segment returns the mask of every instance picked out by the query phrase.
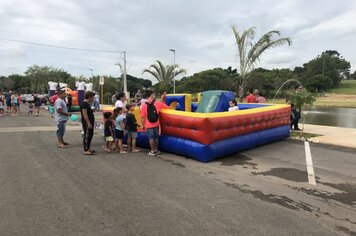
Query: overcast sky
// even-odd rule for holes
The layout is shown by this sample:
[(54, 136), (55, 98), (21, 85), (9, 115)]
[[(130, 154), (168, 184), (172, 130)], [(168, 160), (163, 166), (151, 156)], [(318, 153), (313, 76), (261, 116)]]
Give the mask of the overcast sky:
[[(210, 68), (236, 66), (236, 52), (231, 25), (235, 23), (240, 29), (257, 26), (257, 37), (268, 30), (280, 30), (283, 36), (289, 36), (292, 40), (292, 45), (269, 50), (261, 59), (260, 66), (267, 68), (294, 68), (315, 57), (323, 51), (329, 49), (338, 51), (352, 64), (352, 71), (356, 70), (356, 0), (337, 1), (333, 0), (290, 0), (286, 1), (266, 0), (252, 0), (248, 1), (236, 0), (199, 0), (149, 0), (104, 0), (100, 1), (74, 0), (0, 0), (0, 37), (70, 47), (123, 51), (127, 51), (128, 73), (140, 77), (151, 79), (150, 75), (142, 75), (142, 71), (158, 59), (165, 63), (173, 63), (173, 54), (169, 51), (170, 47), (176, 50), (176, 63), (187, 70), (188, 75)], [(8, 75), (14, 73), (22, 74), (28, 66), (35, 64), (42, 65), (50, 65), (64, 69), (74, 75), (90, 76), (90, 68), (94, 68), (94, 74), (120, 76), (119, 68), (113, 64), (122, 62), (122, 56), (118, 54), (83, 52), (41, 47), (0, 40), (0, 75)]]

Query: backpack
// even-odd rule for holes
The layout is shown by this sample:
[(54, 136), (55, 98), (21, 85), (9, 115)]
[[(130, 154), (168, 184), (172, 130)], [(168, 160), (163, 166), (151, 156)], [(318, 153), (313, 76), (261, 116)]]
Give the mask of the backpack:
[(147, 118), (150, 123), (154, 123), (158, 121), (159, 118), (155, 105), (154, 106), (155, 100), (153, 100), (152, 103), (150, 103), (146, 102), (147, 108)]

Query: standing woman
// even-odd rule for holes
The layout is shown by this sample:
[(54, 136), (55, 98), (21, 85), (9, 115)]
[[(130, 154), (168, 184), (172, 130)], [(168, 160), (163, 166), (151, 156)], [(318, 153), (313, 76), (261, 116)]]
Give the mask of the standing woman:
[(83, 137), (84, 155), (93, 155), (95, 152), (95, 150), (91, 149), (90, 148), (93, 135), (95, 118), (93, 109), (91, 107), (92, 102), (93, 104), (95, 93), (91, 91), (87, 91), (84, 96), (84, 100), (80, 105), (81, 116), (82, 128), (84, 133)]
[(42, 106), (40, 98), (39, 99), (38, 95), (34, 95), (33, 93), (32, 97), (33, 95), (33, 99), (35, 106), (35, 116), (39, 116), (40, 110), (41, 104)]
[(15, 116), (17, 115), (18, 107), (18, 96), (16, 92), (15, 91), (11, 97), (11, 100), (12, 114), (11, 116)]

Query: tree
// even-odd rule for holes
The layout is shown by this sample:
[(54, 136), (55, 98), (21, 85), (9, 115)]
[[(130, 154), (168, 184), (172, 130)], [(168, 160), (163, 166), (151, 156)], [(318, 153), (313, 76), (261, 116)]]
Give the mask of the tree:
[(181, 74), (185, 74), (187, 70), (178, 67), (178, 65), (164, 65), (161, 61), (157, 60), (157, 64), (153, 64), (149, 66), (149, 68), (144, 70), (143, 73), (148, 73), (152, 75), (152, 76), (156, 78), (160, 85), (160, 89), (161, 91), (165, 91), (169, 90), (174, 78), (179, 75)]
[(48, 91), (48, 84), (47, 86), (48, 81), (67, 83), (69, 87), (73, 87), (75, 82), (75, 78), (73, 77), (67, 72), (62, 69), (55, 68), (50, 66), (43, 66), (33, 65), (28, 68), (25, 73), (26, 77), (30, 80), (30, 84), (31, 92), (42, 93), (44, 93)]
[(318, 75), (316, 75), (312, 78), (308, 80), (307, 81), (305, 85), (309, 91), (315, 91), (318, 93), (322, 91), (325, 91), (331, 88), (333, 84), (333, 81), (327, 76), (320, 74)]
[(241, 32), (237, 28), (236, 26), (231, 26), (232, 30), (234, 34), (235, 39), (237, 48), (237, 52), (239, 59), (239, 66), (240, 76), (239, 83), (236, 85), (242, 87), (242, 93), (246, 86), (248, 80), (250, 76), (250, 72), (254, 69), (254, 67), (260, 59), (261, 55), (268, 49), (284, 45), (285, 44), (291, 45), (291, 41), (289, 37), (280, 38), (280, 32), (275, 30), (266, 33), (259, 39), (255, 42), (254, 40), (255, 36), (255, 26)]
[(236, 80), (236, 78), (238, 75), (235, 70), (231, 70), (231, 66), (228, 69), (216, 68), (200, 72), (188, 77), (183, 78), (176, 84), (178, 92), (182, 92), (195, 93), (210, 90), (231, 90), (232, 86)]
[[(283, 84), (285, 82), (288, 80), (293, 78), (293, 72), (289, 69), (277, 69), (269, 70), (262, 68), (257, 68), (250, 73), (250, 77), (247, 83), (246, 88), (249, 89), (253, 89), (258, 88), (262, 93), (263, 91), (263, 95), (268, 97), (270, 96), (270, 92), (272, 91), (276, 92)], [(290, 85), (291, 84), (288, 84), (289, 86), (283, 86), (281, 91), (283, 96), (286, 89), (288, 89)]]
[(304, 84), (311, 83), (309, 80), (314, 78), (317, 75), (324, 75), (328, 77), (332, 80), (332, 85), (328, 88), (337, 87), (342, 79), (348, 79), (350, 76), (350, 69), (351, 67), (350, 62), (346, 61), (337, 51), (333, 50), (327, 50), (315, 58), (304, 64), (304, 71), (302, 80)]

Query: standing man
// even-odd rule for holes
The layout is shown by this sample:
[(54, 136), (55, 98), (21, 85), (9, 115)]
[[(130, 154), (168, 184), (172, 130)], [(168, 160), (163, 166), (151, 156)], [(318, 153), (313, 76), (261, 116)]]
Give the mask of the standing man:
[(115, 105), (116, 101), (116, 97), (117, 93), (116, 91), (115, 94), (112, 95), (111, 99), (112, 105)]
[(95, 93), (91, 91), (87, 91), (84, 96), (84, 100), (80, 105), (82, 128), (84, 133), (83, 137), (84, 155), (91, 155), (95, 154), (95, 150), (94, 150), (90, 148), (92, 139), (93, 138), (94, 124), (95, 120), (93, 108), (92, 110), (91, 105), (93, 103), (94, 99)]
[(300, 94), (303, 90), (303, 86), (299, 84), (295, 86), (295, 95), (291, 100), (291, 112), (292, 120), (290, 125), (291, 129), (292, 129), (294, 125), (294, 130), (298, 131), (302, 131), (301, 130), (298, 125), (299, 125), (299, 121), (301, 117), (302, 99)]
[[(41, 104), (42, 106), (41, 99), (37, 96), (39, 95), (36, 95), (32, 94), (34, 103), (35, 105), (35, 116), (39, 116), (40, 110)], [(53, 117), (51, 113), (52, 119)]]
[(64, 137), (66, 125), (68, 120), (68, 116), (72, 115), (69, 112), (68, 114), (67, 105), (64, 100), (66, 96), (66, 95), (65, 91), (59, 89), (58, 93), (58, 97), (54, 103), (55, 119), (57, 126), (57, 133), (56, 131), (58, 142), (58, 148), (65, 148), (69, 145), (68, 143), (64, 141)]
[(10, 90), (5, 96), (6, 104), (7, 108), (6, 109), (6, 113), (11, 113), (11, 101), (12, 91)]
[(137, 92), (135, 95), (135, 103), (137, 104), (141, 101), (142, 97), (142, 94), (139, 88)]
[(72, 98), (71, 94), (68, 94), (67, 99), (67, 107), (69, 112), (73, 111), (72, 110), (72, 102), (73, 98)]
[(151, 150), (148, 154), (148, 155), (153, 156), (160, 154), (159, 149), (158, 151), (159, 139), (159, 113), (162, 109), (169, 108), (168, 106), (160, 101), (156, 101), (155, 98), (155, 93), (152, 91), (148, 91), (148, 101), (145, 103), (141, 105), (141, 117), (144, 131), (146, 128), (146, 132), (149, 139), (149, 142)]
[(246, 98), (246, 102), (249, 103), (256, 103), (256, 98), (253, 93), (253, 89), (250, 89), (249, 92), (249, 94)]
[(98, 93), (99, 92), (94, 92), (95, 94), (94, 99), (94, 103), (95, 111), (99, 111), (100, 109), (100, 97)]

